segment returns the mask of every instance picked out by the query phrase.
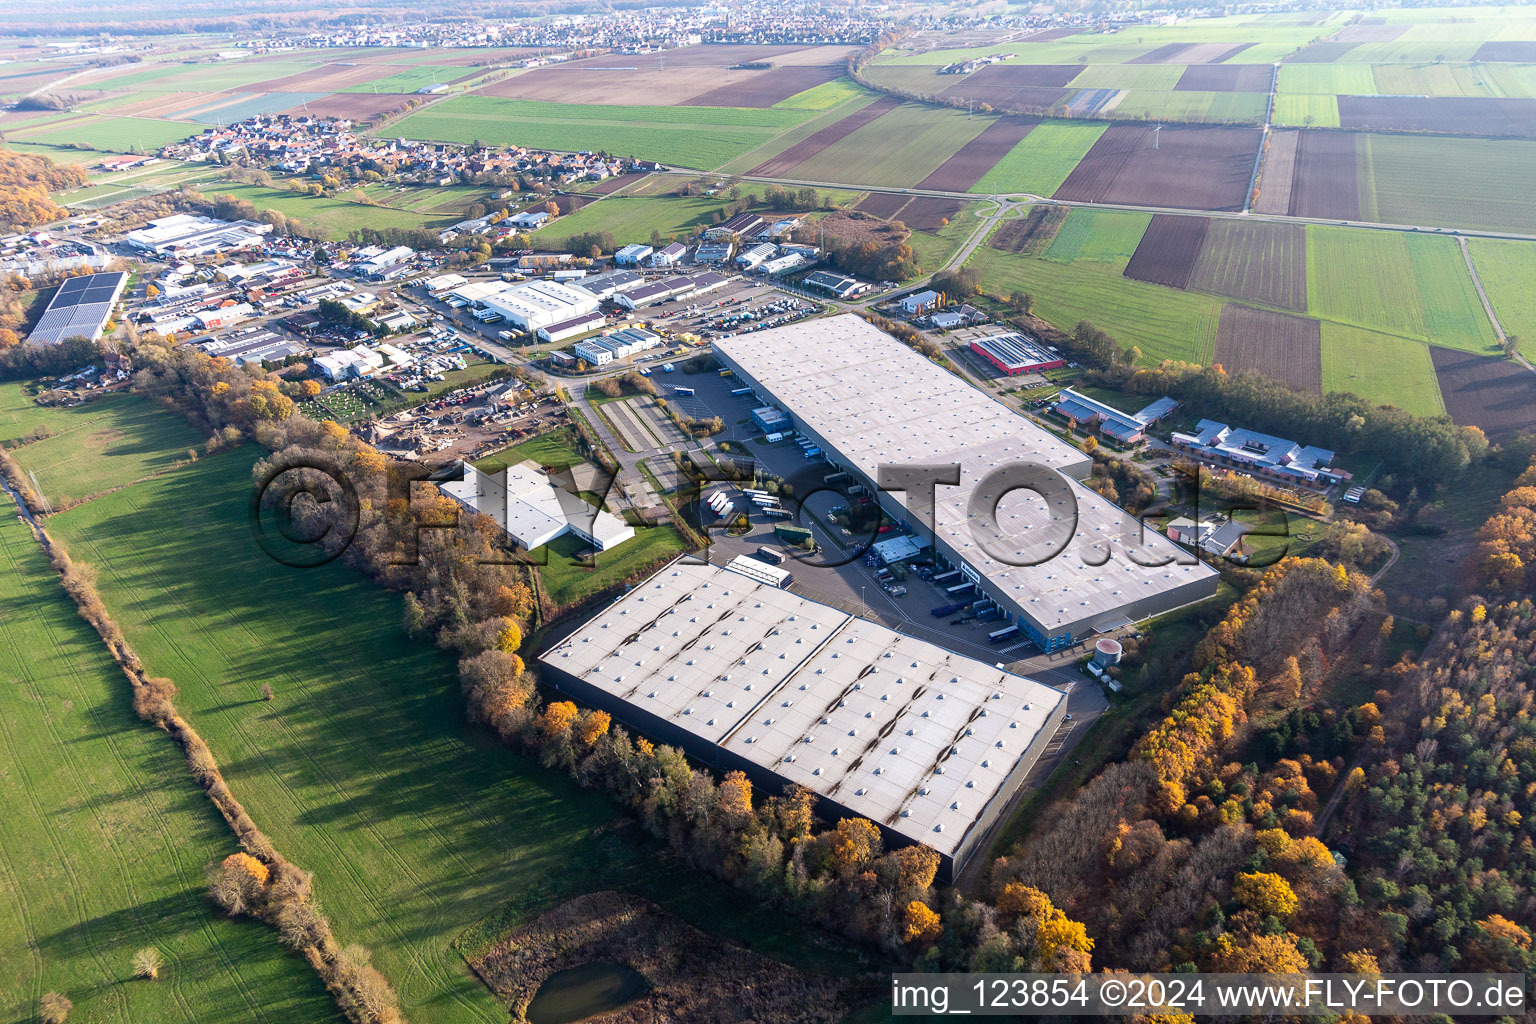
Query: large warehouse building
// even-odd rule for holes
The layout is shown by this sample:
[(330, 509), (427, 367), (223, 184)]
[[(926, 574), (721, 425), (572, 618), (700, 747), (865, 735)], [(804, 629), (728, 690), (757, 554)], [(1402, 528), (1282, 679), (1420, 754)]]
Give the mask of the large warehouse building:
[(496, 282), (475, 282), (449, 293), (476, 308), (494, 312), (510, 324), (523, 331), (533, 331), (561, 323), (597, 310), (600, 300), (589, 291), (551, 280), (541, 279), (513, 285)]
[(599, 707), (653, 739), (675, 745), (720, 770), (740, 769), (766, 789), (793, 782), (816, 792), (827, 819), (858, 814), (878, 824), (891, 844), (923, 843), (941, 854), (941, 877), (948, 881), (983, 844), (988, 831), (1047, 746), (1067, 703), (1063, 692), (723, 568), (676, 560), (541, 655), (545, 681), (588, 705)]
[[(881, 464), (961, 465), (960, 484), (936, 488), (935, 552), (956, 569), (1032, 641), (1046, 651), (1067, 647), (1078, 640), (1212, 595), (1219, 575), (1128, 513), (1076, 482), (1091, 473), (1090, 458), (851, 313), (715, 341), (717, 356), (763, 399), (780, 407), (796, 429), (874, 493)], [(995, 516), (972, 513), (970, 506), (982, 480), (1001, 467), (1020, 462), (1047, 466), (1072, 479), (1053, 508), (1031, 491), (1012, 490), (997, 503)], [(901, 490), (878, 495), (892, 519), (925, 536), (929, 524), (909, 509), (914, 497)], [(1069, 524), (1075, 503), (1075, 534), (1057, 556), (1042, 558)]]

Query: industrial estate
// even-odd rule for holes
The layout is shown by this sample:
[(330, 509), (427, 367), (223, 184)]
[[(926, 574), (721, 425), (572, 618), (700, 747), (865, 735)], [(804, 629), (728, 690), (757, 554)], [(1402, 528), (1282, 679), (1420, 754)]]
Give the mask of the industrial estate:
[(856, 1024), (906, 1015), (920, 989), (931, 1017), (981, 1010), (891, 977), (984, 975), (1530, 973), (1536, 966), (1536, 737), (1530, 717), (1536, 540), (1536, 14), (1521, 6), (1049, 5), (509, 4), (428, 12), (366, 1), (345, 10), (21, 1), (0, 30), (0, 931), (0, 1017), (7, 1021), (698, 1022)]

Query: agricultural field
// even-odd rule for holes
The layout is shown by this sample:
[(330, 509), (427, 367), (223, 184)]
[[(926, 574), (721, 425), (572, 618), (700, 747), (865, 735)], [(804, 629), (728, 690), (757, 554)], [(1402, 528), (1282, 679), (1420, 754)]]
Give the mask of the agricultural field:
[(1106, 130), (1053, 196), (1058, 199), (1212, 210), (1242, 210), (1261, 133), (1254, 129), (1172, 126), (1159, 131), (1144, 125), (1114, 124)]
[[(430, 644), (408, 640), (400, 630), (400, 600), (335, 563), (302, 574), (271, 561), (251, 542), (244, 516), (254, 450), (245, 447), (103, 497), (54, 518), (50, 526), (79, 558), (97, 566), (103, 596), (152, 673), (173, 677), (180, 690), (178, 705), (211, 745), (241, 801), (286, 854), (315, 872), (317, 891), (343, 941), (362, 942), (398, 989), (406, 1016), (417, 1022), (505, 1021), (505, 1011), (471, 975), (451, 943), (505, 899), (535, 904), (570, 889), (612, 887), (598, 827), (615, 814), (608, 802), (499, 747), (465, 721), (453, 661)], [(731, 932), (775, 938), (790, 925), (758, 914), (748, 923), (715, 922)], [(659, 527), (638, 534), (647, 556), (666, 550), (670, 531)], [(562, 592), (591, 574), (572, 565), (548, 583)], [(264, 681), (276, 690), (273, 702), (258, 699)], [(601, 563), (597, 573), (621, 571), (617, 562)]]
[(1276, 96), (1273, 119), (1275, 125), (1303, 127), (1338, 127), (1341, 120), (1336, 96), (1317, 94), (1283, 94)]
[(773, 137), (807, 119), (815, 112), (791, 109), (580, 105), (504, 98), (477, 94), (452, 98), (409, 115), (389, 128), (391, 136), (465, 144), (480, 140), (492, 145), (520, 145), (564, 151), (597, 150), (700, 169), (712, 169), (765, 143)]
[(1432, 225), (1536, 234), (1536, 205), (1528, 199), (1536, 190), (1536, 142), (1510, 139), (1500, 140), (1435, 138), (1419, 136), (1370, 134), (1358, 136), (1361, 163), (1360, 180), (1369, 183), (1361, 198), (1360, 219), (1391, 223)]
[(1516, 435), (1536, 431), (1536, 377), (1524, 367), (1498, 356), (1475, 355), (1433, 346), (1431, 353), (1440, 391), (1443, 396), (1446, 410), (1455, 423), (1477, 425), (1494, 441), (1502, 441)]
[[(809, 153), (811, 146), (825, 147), (808, 140), (825, 138), (828, 145), (833, 137), (840, 137), (857, 126), (856, 115), (870, 107), (878, 107), (876, 115), (894, 105), (894, 101), (860, 89), (855, 96), (836, 106), (820, 112), (793, 128), (772, 138), (724, 164), (720, 169), (732, 173), (766, 174), (764, 167), (792, 166)], [(838, 128), (846, 122), (846, 128)]]
[(1271, 222), (1216, 219), (1211, 221), (1198, 257), (1189, 277), (1188, 287), (1278, 308), (1302, 312), (1307, 310), (1305, 232), (1304, 226)]
[[(75, 1003), (74, 1020), (113, 1024), (137, 1022), (268, 1022), (340, 1020), (332, 1000), (308, 964), (282, 947), (274, 931), (251, 920), (231, 920), (211, 907), (206, 895), (203, 867), (239, 850), (230, 830), (193, 780), (182, 753), (165, 734), (138, 720), (132, 711), (127, 681), (93, 630), (79, 616), (9, 497), (0, 496), (0, 719), (5, 768), (0, 795), (0, 1020), (36, 1021), (37, 1001), (45, 991), (60, 991)], [(133, 979), (132, 957), (144, 947), (155, 947), (165, 962), (156, 981)]]
[(1308, 318), (1245, 306), (1237, 303), (1227, 303), (1222, 310), (1214, 351), (1214, 361), (1230, 372), (1248, 372), (1260, 374), (1294, 389), (1321, 395), (1323, 386), (1320, 322)]
[(1486, 352), (1494, 345), (1493, 334), (1454, 238), (1392, 232), (1370, 232), (1312, 225), (1306, 229), (1308, 312), (1321, 318), (1418, 339), (1465, 351)]
[(448, 84), (467, 77), (468, 69), (456, 68), (445, 68), (429, 65), (403, 69), (383, 77), (374, 78), (369, 81), (351, 83), (335, 90), (344, 93), (414, 93), (423, 88), (438, 84)]
[(1076, 262), (1067, 264), (1005, 253), (982, 245), (966, 263), (977, 271), (986, 291), (1008, 295), (1017, 289), (1034, 295), (1034, 313), (1064, 331), (1085, 318), (1115, 337), (1123, 346), (1139, 346), (1146, 362), (1173, 359), (1204, 364), (1210, 363), (1222, 301), (1214, 297), (1151, 285), (1125, 278), (1117, 263)]
[(993, 119), (944, 108), (905, 104), (894, 108), (781, 173), (796, 180), (840, 182), (891, 187), (910, 187), (918, 184), (990, 126)]
[(1351, 392), (1370, 401), (1393, 405), (1418, 415), (1438, 415), (1445, 412), (1429, 347), (1421, 342), (1352, 326), (1324, 321), (1322, 325), (1322, 382), (1325, 390)]
[(54, 122), (17, 131), (6, 131), (7, 140), (64, 148), (85, 148), (102, 152), (130, 153), (152, 151), (170, 143), (177, 142), (201, 131), (201, 125), (138, 117), (118, 117), (103, 115), (89, 115), (84, 117), (72, 117), (65, 123)]
[(1267, 93), (1192, 91), (1175, 90), (1163, 91), (1128, 91), (1113, 107), (1115, 117), (1161, 121), (1258, 124), (1262, 122), (1268, 103)]
[(1062, 263), (1089, 262), (1114, 264), (1118, 268), (1124, 268), (1136, 250), (1153, 217), (1147, 214), (1075, 208), (1070, 212), (1045, 253), (1045, 259)]
[(458, 212), (430, 215), (387, 207), (355, 203), (337, 196), (312, 196), (279, 188), (221, 181), (204, 183), (200, 190), (208, 195), (229, 195), (252, 202), (258, 209), (271, 209), (323, 229), (331, 239), (344, 239), (349, 231), (365, 227), (406, 229), (426, 227), (444, 227), (462, 219)]
[(926, 272), (935, 272), (944, 267), (953, 255), (978, 227), (974, 205), (970, 204), (949, 218), (949, 223), (934, 230), (914, 230), (907, 240), (915, 255), (919, 266)]
[(637, 196), (615, 195), (589, 204), (569, 215), (555, 219), (532, 235), (535, 245), (544, 248), (561, 248), (567, 238), (591, 232), (609, 231), (619, 242), (649, 242), (654, 230), (666, 238), (673, 236), (687, 237), (710, 224), (712, 215), (722, 210), (727, 202), (717, 197)]
[(970, 192), (985, 194), (1024, 193), (1042, 196), (1052, 196), (1104, 132), (1107, 125), (1101, 122), (1046, 121), (1036, 126), (970, 188)]
[(1536, 279), (1536, 243), (1486, 239), (1471, 239), (1468, 243), (1475, 267), (1504, 333), (1519, 337), (1521, 350), (1528, 358), (1536, 355)]
[[(17, 383), (0, 385), (0, 445), (15, 449), (12, 454), (22, 468), (35, 475), (38, 490), (56, 509), (188, 462), (190, 449), (200, 449), (205, 437), (182, 421), (167, 416), (146, 398), (129, 395), (104, 396), (84, 405), (65, 409), (38, 407)], [(38, 440), (24, 440), (43, 432), (48, 435)]]

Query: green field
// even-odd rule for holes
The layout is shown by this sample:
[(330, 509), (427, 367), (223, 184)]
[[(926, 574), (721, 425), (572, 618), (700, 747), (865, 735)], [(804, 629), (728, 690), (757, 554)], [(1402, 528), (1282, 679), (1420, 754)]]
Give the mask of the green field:
[(448, 68), (428, 66), (405, 68), (385, 77), (344, 87), (338, 91), (346, 93), (412, 93), (435, 84), (447, 84), (472, 74), (477, 69), (452, 67)]
[(1273, 123), (1279, 125), (1305, 127), (1338, 127), (1341, 121), (1336, 96), (1323, 94), (1277, 94), (1273, 114)]
[(1529, 357), (1536, 356), (1536, 281), (1536, 243), (1488, 239), (1471, 239), (1469, 245), (1479, 277), (1505, 333), (1519, 337), (1521, 351)]
[(1359, 136), (1363, 180), (1371, 186), (1361, 193), (1361, 219), (1371, 221), (1445, 226), (1536, 234), (1536, 204), (1529, 200), (1536, 191), (1536, 141), (1370, 134)]
[(1114, 108), (1115, 117), (1151, 120), (1223, 123), (1262, 123), (1267, 107), (1267, 94), (1168, 90), (1159, 92), (1138, 90), (1127, 93)]
[(19, 384), (0, 385), (0, 443), (8, 446), (40, 426), (52, 436), (25, 444), (12, 453), (18, 464), (35, 475), (38, 488), (51, 505), (57, 508), (168, 469), (189, 459), (189, 449), (200, 449), (205, 437), (183, 422), (160, 411), (146, 398), (127, 395), (109, 396), (69, 409), (42, 409), (23, 394)]
[(521, 145), (562, 151), (595, 150), (708, 170), (759, 146), (811, 116), (812, 111), (789, 109), (577, 105), (470, 95), (450, 99), (410, 115), (390, 127), (390, 136), (458, 143), (480, 140), (493, 145)]
[[(239, 849), (228, 828), (192, 779), (180, 751), (165, 734), (139, 721), (132, 712), (127, 681), (92, 629), (80, 619), (10, 498), (0, 496), (0, 716), (0, 818), (0, 1017), (6, 1021), (34, 1021), (38, 998), (49, 989), (63, 992), (76, 1004), (71, 1020), (101, 1024), (326, 1021), (338, 1019), (333, 1003), (309, 965), (281, 947), (275, 932), (256, 922), (231, 920), (214, 910), (206, 896), (203, 867)], [(166, 963), (155, 982), (132, 979), (131, 957), (146, 945), (156, 947)]]
[(1083, 261), (1114, 264), (1117, 270), (1123, 270), (1139, 243), (1151, 219), (1151, 214), (1108, 211), (1075, 208), (1069, 214), (1044, 254), (1044, 258), (1055, 262), (1070, 263)]
[(825, 112), (841, 106), (852, 101), (870, 96), (869, 92), (849, 78), (842, 77), (800, 92), (774, 104), (772, 108)]
[(1048, 198), (1057, 190), (1108, 126), (1102, 122), (1046, 121), (1037, 126), (975, 184), (969, 191), (981, 194), (1026, 193)]
[(1397, 232), (1372, 232), (1314, 225), (1307, 228), (1308, 312), (1321, 318), (1426, 340), (1445, 347), (1484, 353), (1494, 344), (1493, 333), (1454, 238)]
[[(501, 748), (482, 731), (465, 723), (452, 659), (429, 643), (408, 640), (399, 629), (401, 601), (336, 563), (309, 571), (284, 568), (254, 545), (244, 517), (254, 450), (243, 447), (95, 500), (49, 521), (77, 558), (96, 566), (104, 598), (153, 674), (170, 676), (179, 686), (178, 706), (212, 746), (236, 795), (284, 853), (316, 873), (316, 888), (342, 942), (362, 942), (399, 991), (407, 1018), (420, 1022), (504, 1021), (507, 1013), (468, 972), (450, 942), (507, 900), (536, 907), (559, 895), (634, 883), (635, 857), (595, 831), (615, 814), (612, 804)], [(697, 877), (676, 885), (675, 873), (647, 855), (639, 870), (650, 872), (648, 894), (698, 923), (791, 956), (806, 929)], [(634, 549), (600, 561), (597, 573), (625, 575), (640, 552), (657, 554), (676, 536), (668, 527), (638, 531)], [(562, 564), (549, 572), (551, 596), (592, 581), (590, 572)], [(263, 681), (276, 690), (271, 704), (258, 699)]]
[(1146, 362), (1173, 359), (1204, 364), (1210, 363), (1222, 300), (1198, 293), (1178, 291), (1125, 278), (1116, 264), (1084, 262), (1065, 264), (1008, 254), (982, 245), (966, 263), (977, 270), (987, 291), (1007, 295), (1019, 289), (1035, 296), (1034, 313), (1059, 328), (1070, 331), (1083, 318), (1114, 336), (1123, 347), (1139, 346)]
[(942, 268), (978, 226), (974, 208), (978, 204), (969, 204), (950, 219), (950, 223), (935, 231), (912, 231), (907, 241), (917, 258), (919, 266), (926, 272), (934, 272)]
[(969, 115), (964, 111), (906, 103), (858, 129), (787, 171), (786, 176), (794, 179), (906, 188), (919, 182), (993, 123), (993, 118)]
[(806, 138), (876, 101), (879, 97), (876, 93), (860, 90), (858, 94), (845, 102), (826, 111), (815, 112), (815, 116), (782, 133), (771, 137), (721, 165), (720, 170), (731, 173), (746, 173)]
[(279, 188), (220, 181), (203, 183), (199, 188), (207, 195), (229, 195), (252, 202), (258, 209), (273, 209), (325, 230), (331, 239), (344, 239), (349, 231), (365, 227), (406, 229), (447, 226), (463, 218), (458, 212), (433, 215), (388, 207), (355, 203), (340, 197), (308, 195)]
[(585, 461), (579, 447), (577, 434), (573, 427), (562, 427), (511, 446), (481, 458), (474, 463), (475, 467), (490, 472), (531, 458), (544, 466), (563, 468)]
[(589, 544), (569, 534), (551, 541), (544, 552), (546, 561), (539, 570), (547, 595), (559, 606), (575, 602), (590, 594), (616, 584), (661, 559), (682, 553), (688, 547), (681, 534), (670, 523), (636, 529), (635, 537), (610, 551), (597, 553), (593, 567), (588, 568), (576, 559), (581, 553), (590, 550)]
[(1382, 94), (1479, 97), (1529, 96), (1532, 82), (1530, 66), (1474, 63), (1381, 64), (1374, 68), (1374, 89), (1368, 91)]
[(1350, 326), (1323, 321), (1321, 334), (1322, 381), (1325, 392), (1348, 391), (1374, 402), (1393, 405), (1418, 415), (1440, 415), (1444, 410), (1428, 346), (1421, 342)]
[(1279, 70), (1277, 88), (1278, 94), (1369, 94), (1376, 91), (1371, 65), (1361, 64), (1304, 64), (1283, 64)]
[(715, 197), (635, 196), (615, 195), (589, 204), (571, 214), (554, 220), (532, 235), (536, 245), (543, 247), (561, 247), (566, 239), (589, 232), (611, 231), (619, 244), (635, 242), (649, 243), (653, 230), (658, 231), (664, 238), (676, 235), (682, 239), (711, 224), (711, 215), (722, 210), (726, 201)]
[(103, 152), (149, 152), (202, 131), (202, 125), (137, 117), (118, 117), (102, 115), (91, 115), (83, 118), (76, 118), (63, 125), (42, 126), (7, 133), (7, 138), (30, 143), (83, 146)]

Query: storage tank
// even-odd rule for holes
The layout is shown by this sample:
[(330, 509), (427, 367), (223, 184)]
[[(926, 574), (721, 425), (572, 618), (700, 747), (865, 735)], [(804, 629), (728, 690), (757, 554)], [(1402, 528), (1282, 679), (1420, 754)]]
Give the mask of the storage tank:
[(1095, 642), (1095, 652), (1092, 661), (1101, 666), (1112, 666), (1120, 663), (1123, 652), (1122, 644), (1118, 641), (1110, 638), (1102, 638)]

